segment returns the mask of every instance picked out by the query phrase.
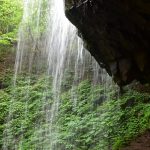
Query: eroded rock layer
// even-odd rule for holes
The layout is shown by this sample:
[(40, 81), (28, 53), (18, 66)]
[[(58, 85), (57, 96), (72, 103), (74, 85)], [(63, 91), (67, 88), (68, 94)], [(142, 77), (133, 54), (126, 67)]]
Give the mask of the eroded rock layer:
[(150, 0), (66, 0), (66, 15), (71, 22), (79, 29), (79, 35), (84, 39), (86, 47), (95, 58), (101, 66), (106, 69), (109, 74), (113, 76), (115, 82), (119, 85), (124, 85), (129, 83), (134, 80), (137, 80), (143, 82), (150, 82)]

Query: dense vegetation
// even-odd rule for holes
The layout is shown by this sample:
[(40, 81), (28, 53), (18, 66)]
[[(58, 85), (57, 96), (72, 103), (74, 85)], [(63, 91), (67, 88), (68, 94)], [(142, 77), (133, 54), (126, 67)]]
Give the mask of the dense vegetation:
[(12, 72), (12, 68), (14, 63), (15, 52), (17, 40), (17, 33), (22, 16), (22, 1), (18, 0), (1, 0), (0, 3), (0, 87), (4, 86), (3, 85), (2, 80), (3, 82), (3, 76), (8, 72)]
[[(62, 93), (61, 99), (61, 103), (58, 116), (57, 117), (57, 124), (59, 131), (56, 142), (62, 149), (73, 150), (86, 150), (90, 149), (97, 150), (109, 150), (112, 146), (114, 150), (118, 149), (143, 132), (150, 128), (150, 102), (149, 104), (150, 95), (145, 93), (140, 93), (134, 90), (127, 91), (125, 94), (118, 99), (116, 93), (111, 88), (107, 94), (108, 99), (104, 102), (105, 98), (103, 97), (104, 89), (102, 85), (92, 86), (89, 80), (84, 80), (75, 88), (77, 99), (76, 106), (71, 99), (72, 91), (69, 90)], [(0, 111), (1, 109), (0, 120), (1, 123), (0, 128), (0, 146), (4, 144), (6, 139), (12, 140), (9, 144), (12, 148), (14, 144), (21, 145), (16, 142), (22, 142), (22, 146), (24, 150), (39, 148), (48, 142), (45, 136), (41, 136), (47, 130), (43, 127), (47, 125), (45, 116), (46, 111), (43, 111), (43, 107), (50, 108), (53, 100), (51, 89), (47, 81), (51, 82), (51, 79), (41, 76), (40, 77), (34, 76), (29, 80), (26, 75), (19, 78), (18, 81), (18, 86), (14, 88), (10, 85), (6, 88), (0, 91)], [(8, 129), (7, 136), (4, 134)], [(6, 123), (5, 123), (6, 119), (10, 120)], [(39, 141), (39, 137), (44, 139), (40, 140)], [(9, 115), (10, 111), (12, 115)], [(17, 139), (16, 141), (11, 139)]]
[(18, 0), (1, 0), (0, 3), (0, 44), (7, 45), (12, 45), (15, 41), (19, 23), (22, 16), (22, 1)]
[[(63, 81), (63, 90), (61, 94), (59, 109), (54, 126), (57, 126), (58, 131), (55, 137), (55, 144), (62, 150), (110, 150), (111, 148), (115, 150), (119, 149), (127, 144), (136, 137), (150, 128), (150, 96), (149, 92), (143, 92), (144, 90), (137, 90), (130, 87), (126, 89), (124, 94), (119, 97), (118, 91), (115, 90), (115, 88), (110, 86), (105, 94), (105, 89), (104, 85), (96, 84), (98, 85), (93, 85), (90, 80), (84, 80), (71, 89), (71, 85), (70, 84), (72, 80), (69, 74), (67, 79)], [(0, 3), (0, 113), (0, 149), (4, 148), (6, 144), (10, 150), (17, 146), (17, 149), (30, 150), (40, 149), (38, 150), (46, 149), (45, 146), (49, 144), (49, 137), (47, 136), (49, 131), (49, 122), (47, 120), (47, 111), (49, 111), (54, 100), (54, 96), (52, 93), (52, 88), (51, 86), (52, 78), (41, 73), (37, 75), (31, 73), (29, 77), (27, 73), (19, 75), (17, 81), (16, 86), (13, 86), (13, 73), (14, 53), (16, 48), (15, 45), (17, 37), (17, 32), (22, 13), (21, 1), (17, 0), (2, 0)], [(44, 32), (44, 22), (42, 19), (40, 29), (41, 33)], [(145, 85), (146, 89), (149, 88), (149, 85)], [(43, 3), (43, 9), (47, 6)]]

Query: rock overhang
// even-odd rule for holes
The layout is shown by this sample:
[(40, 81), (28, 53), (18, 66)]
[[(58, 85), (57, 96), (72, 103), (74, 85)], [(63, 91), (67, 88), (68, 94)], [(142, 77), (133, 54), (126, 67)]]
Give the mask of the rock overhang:
[(100, 0), (66, 0), (66, 15), (69, 20), (78, 28), (80, 34), (81, 34), (87, 49), (100, 65), (102, 67), (106, 69), (107, 71), (113, 78), (116, 83), (121, 86), (128, 84), (134, 80), (137, 80), (143, 83), (147, 83), (150, 82), (150, 20), (150, 5), (150, 1), (146, 0), (106, 0), (108, 1)]

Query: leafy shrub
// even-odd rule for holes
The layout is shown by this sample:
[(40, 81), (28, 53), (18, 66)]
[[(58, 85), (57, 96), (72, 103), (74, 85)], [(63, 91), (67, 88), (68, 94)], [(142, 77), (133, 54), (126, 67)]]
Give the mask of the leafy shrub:
[[(6, 140), (10, 141), (8, 144), (9, 147), (13, 147), (13, 145), (21, 146), (24, 150), (40, 148), (48, 148), (51, 137), (58, 149), (73, 150), (107, 150), (112, 149), (117, 150), (126, 145), (130, 141), (145, 131), (150, 127), (150, 102), (149, 104), (150, 95), (148, 94), (140, 93), (133, 90), (129, 90), (119, 98), (117, 98), (114, 89), (110, 88), (106, 94), (104, 87), (101, 85), (92, 85), (90, 81), (86, 80), (66, 91), (66, 90), (61, 94), (61, 98), (58, 115), (56, 117), (54, 124), (58, 132), (53, 132), (54, 135), (49, 136), (49, 127), (50, 125), (46, 118), (47, 112), (50, 111), (53, 101), (53, 96), (51, 86), (51, 78), (49, 77), (32, 75), (30, 78), (26, 75), (22, 75), (18, 78), (16, 87), (9, 86), (6, 88), (0, 91), (0, 111), (2, 112), (0, 116), (0, 146), (2, 147)], [(99, 98), (105, 94), (106, 96), (102, 103), (95, 104)]]

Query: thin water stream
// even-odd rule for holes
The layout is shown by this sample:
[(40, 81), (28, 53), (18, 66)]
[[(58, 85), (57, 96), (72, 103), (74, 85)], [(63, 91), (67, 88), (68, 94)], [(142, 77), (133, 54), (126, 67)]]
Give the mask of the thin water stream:
[[(93, 85), (98, 84), (103, 84), (106, 88), (105, 92), (107, 93), (107, 86), (109, 86), (111, 82), (111, 79), (103, 69), (101, 69), (95, 60), (88, 51), (84, 49), (83, 45), (83, 41), (77, 35), (77, 31), (75, 27), (69, 22), (65, 16), (64, 9), (64, 0), (24, 0), (24, 10), (22, 22), (21, 21), (18, 37), (18, 48), (16, 58), (15, 69), (14, 82), (14, 86), (17, 86), (17, 78), (19, 74), (24, 72), (28, 75), (30, 80), (30, 75), (34, 73), (38, 74), (42, 72), (44, 75), (52, 77), (52, 85), (48, 85), (52, 87), (53, 99), (54, 99), (53, 103), (45, 108), (46, 94), (50, 89), (46, 86), (41, 103), (43, 103), (43, 107), (41, 111), (45, 114), (46, 125), (43, 127), (41, 124), (40, 119), (35, 127), (35, 131), (39, 130), (38, 139), (37, 143), (42, 142), (44, 138), (47, 142), (37, 147), (35, 142), (35, 149), (44, 150), (60, 150), (55, 143), (57, 139), (57, 134), (59, 134), (55, 120), (58, 114), (58, 108), (60, 104), (60, 95), (62, 91), (62, 82), (65, 78), (67, 71), (70, 70), (73, 72), (72, 88), (83, 80), (88, 78), (92, 81)], [(4, 135), (3, 150), (10, 150), (10, 145), (12, 146), (11, 149), (19, 150), (23, 150), (21, 146), (21, 138), (19, 142), (14, 140), (14, 135), (11, 133), (9, 125), (5, 130)], [(76, 107), (77, 99), (76, 93), (72, 92), (72, 101)], [(7, 119), (7, 123), (13, 118), (13, 114), (10, 114)], [(27, 100), (26, 105), (28, 105), (28, 94), (29, 90), (27, 90), (26, 96), (25, 96)], [(9, 112), (12, 112), (13, 105), (9, 107)], [(24, 116), (27, 117), (28, 111), (26, 108)], [(48, 84), (47, 79), (45, 79), (45, 84)], [(24, 128), (22, 123), (21, 128)], [(14, 99), (12, 97), (12, 104)]]

